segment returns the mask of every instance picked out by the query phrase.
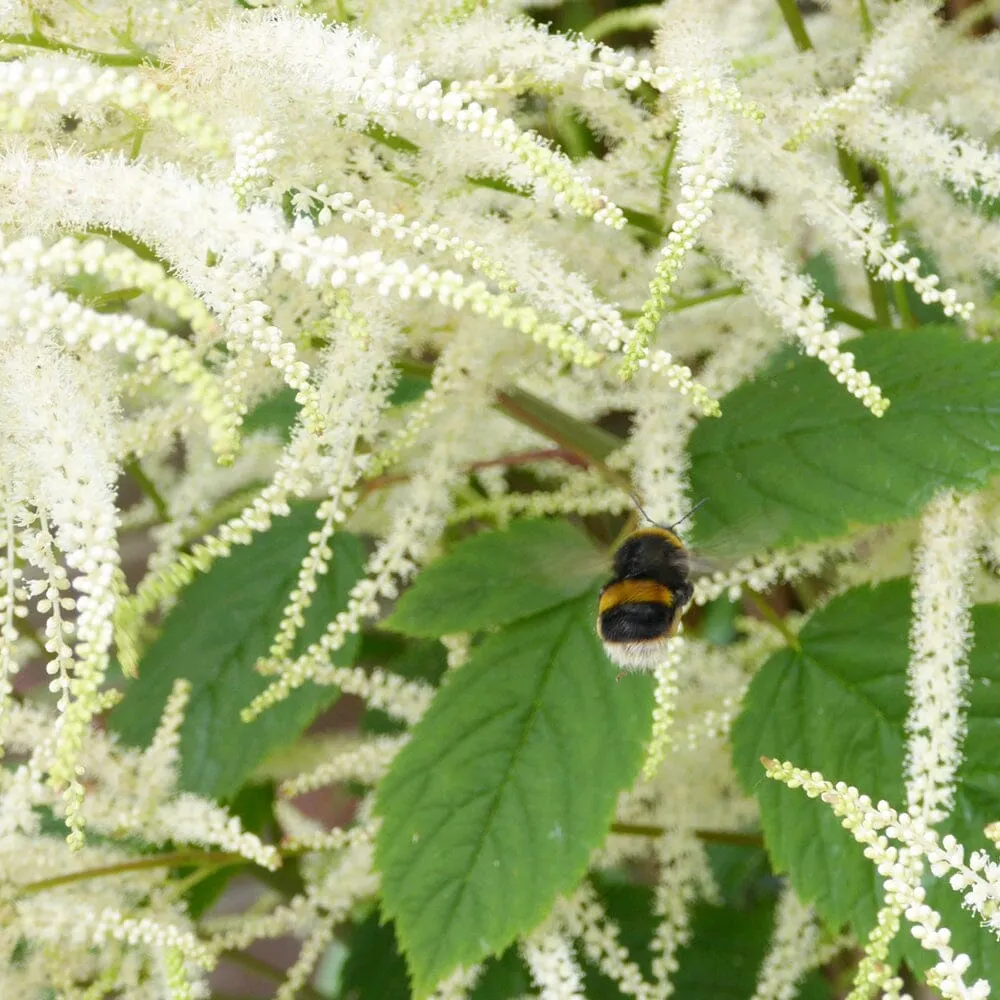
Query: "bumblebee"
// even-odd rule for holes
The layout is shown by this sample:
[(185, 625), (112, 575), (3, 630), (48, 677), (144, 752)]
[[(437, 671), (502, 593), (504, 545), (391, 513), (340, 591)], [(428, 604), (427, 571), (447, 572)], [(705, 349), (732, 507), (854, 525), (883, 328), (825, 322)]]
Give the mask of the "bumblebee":
[(662, 659), (666, 641), (677, 632), (683, 611), (693, 594), (688, 553), (683, 542), (672, 530), (706, 501), (702, 501), (682, 519), (669, 527), (654, 524), (632, 531), (617, 548), (613, 559), (614, 576), (601, 590), (597, 621), (597, 631), (609, 658), (625, 672), (651, 670)]

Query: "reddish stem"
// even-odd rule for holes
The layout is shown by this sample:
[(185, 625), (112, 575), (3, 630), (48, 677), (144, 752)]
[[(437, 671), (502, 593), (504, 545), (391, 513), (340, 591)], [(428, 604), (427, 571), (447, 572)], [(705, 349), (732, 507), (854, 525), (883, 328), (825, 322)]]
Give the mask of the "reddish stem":
[[(468, 470), (472, 471), (495, 466), (513, 467), (539, 461), (556, 460), (579, 467), (585, 468), (589, 465), (585, 458), (578, 453), (562, 448), (553, 448), (549, 449), (540, 449), (510, 454), (492, 459), (473, 462), (468, 465)], [(383, 475), (364, 482), (363, 488), (366, 493), (408, 481), (408, 475)]]

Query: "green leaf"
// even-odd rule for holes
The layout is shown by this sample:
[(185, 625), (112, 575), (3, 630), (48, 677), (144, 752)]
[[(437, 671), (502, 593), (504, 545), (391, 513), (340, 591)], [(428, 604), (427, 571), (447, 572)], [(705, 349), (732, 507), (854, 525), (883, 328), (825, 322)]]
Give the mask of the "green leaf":
[(426, 376), (403, 372), (399, 377), (393, 389), (389, 402), (389, 406), (402, 406), (419, 400), (430, 388), (431, 380)]
[(349, 939), (350, 951), (342, 972), (342, 996), (347, 1000), (411, 1000), (405, 962), (398, 950), (394, 925), (391, 921), (382, 922), (377, 908), (354, 928)]
[[(678, 970), (672, 975), (673, 996), (681, 1000), (743, 1000), (753, 994), (761, 964), (768, 950), (774, 923), (774, 894), (766, 898), (755, 898), (746, 904), (717, 906), (701, 902), (693, 908), (690, 940), (677, 951)], [(608, 914), (619, 927), (621, 941), (648, 981), (652, 974), (652, 953), (649, 947), (659, 920), (652, 912), (653, 894), (648, 887), (612, 882), (601, 877), (595, 883)], [(613, 982), (585, 961), (586, 997), (590, 1000), (618, 1000), (624, 996)], [(830, 990), (816, 974), (808, 977), (795, 994), (801, 1000), (819, 1000), (830, 997)]]
[[(336, 689), (307, 684), (249, 724), (240, 721), (240, 712), (270, 681), (253, 670), (256, 660), (267, 653), (309, 544), (307, 535), (316, 528), (315, 505), (295, 505), (287, 518), (277, 519), (269, 531), (256, 537), (251, 545), (238, 548), (185, 588), (140, 663), (140, 677), (126, 687), (125, 697), (112, 714), (112, 725), (127, 743), (146, 745), (151, 739), (175, 679), (185, 676), (193, 686), (180, 736), (181, 788), (221, 799), (232, 796), (269, 752), (294, 740), (337, 695)], [(326, 624), (346, 605), (348, 592), (362, 570), (362, 547), (357, 537), (341, 532), (332, 539), (333, 555), (328, 575), (320, 579), (296, 645), (297, 652), (319, 637)], [(357, 644), (353, 637), (333, 657), (338, 664), (352, 663)]]
[(721, 419), (700, 421), (690, 440), (692, 496), (711, 498), (699, 514), (692, 541), (700, 546), (738, 533), (748, 548), (793, 544), (842, 534), (855, 524), (877, 524), (914, 516), (942, 486), (968, 490), (982, 486), (1000, 467), (1000, 395), (996, 373), (1000, 370), (1000, 344), (969, 342), (953, 329), (873, 332), (849, 343), (859, 368), (867, 369), (893, 403), (882, 418), (875, 418), (833, 378), (819, 361), (800, 356), (760, 379), (740, 386), (721, 401)]
[[(653, 913), (653, 891), (647, 886), (624, 881), (615, 873), (596, 873), (591, 879), (608, 916), (618, 926), (620, 943), (627, 949), (630, 959), (636, 963), (645, 979), (651, 982), (653, 954), (650, 946), (659, 920)], [(615, 983), (587, 960), (578, 944), (577, 956), (581, 962), (585, 976), (584, 994), (588, 1000), (616, 1000), (623, 996)]]
[(592, 589), (597, 581), (610, 572), (608, 560), (577, 530), (563, 520), (530, 520), (515, 522), (508, 530), (479, 534), (458, 544), (449, 554), (430, 565), (403, 595), (384, 627), (415, 636), (434, 637), (455, 632), (472, 631), (515, 621), (566, 601)]
[(516, 948), (512, 946), (497, 958), (488, 960), (471, 994), (471, 1000), (511, 1000), (511, 998), (523, 997), (530, 994), (532, 987), (530, 975)]
[(296, 391), (290, 388), (284, 388), (260, 402), (244, 419), (244, 430), (248, 433), (263, 430), (276, 430), (286, 443), (290, 438), (292, 428), (298, 416), (300, 408), (296, 400)]
[[(343, 969), (341, 996), (346, 1000), (410, 1000), (411, 995), (405, 962), (399, 951), (394, 922), (390, 920), (383, 921), (377, 908), (351, 932), (350, 951)], [(527, 994), (531, 988), (530, 978), (515, 949), (511, 948), (498, 958), (487, 961), (471, 993), (471, 1000), (507, 1000)]]
[[(403, 640), (397, 636), (379, 633), (380, 638), (388, 638), (404, 644), (403, 648), (390, 655), (378, 659), (377, 664), (393, 674), (409, 680), (423, 680), (437, 686), (447, 669), (447, 652), (440, 642), (428, 640)], [(404, 724), (381, 710), (367, 707), (361, 719), (360, 725), (363, 731), (374, 733), (387, 733), (402, 732), (405, 728)], [(372, 641), (372, 633), (363, 640), (362, 655), (382, 644)]]
[(635, 778), (650, 731), (652, 696), (650, 677), (630, 677), (619, 685), (594, 631), (595, 591), (513, 624), (482, 642), (466, 665), (451, 675), (379, 787), (375, 810), (383, 819), (376, 846), (376, 865), (383, 874), (384, 911), (394, 919), (418, 996), (424, 996), (458, 965), (468, 965), (504, 949), (543, 918), (557, 895), (573, 888), (585, 871), (589, 855), (609, 830), (618, 793)]
[(704, 605), (698, 623), (698, 633), (700, 638), (714, 645), (728, 645), (736, 641), (739, 635), (736, 620), (742, 609), (741, 604), (731, 600), (726, 596), (722, 596)]
[(843, 298), (835, 261), (831, 255), (821, 252), (811, 257), (806, 263), (804, 271), (813, 281), (823, 297), (831, 299), (838, 299)]
[(719, 892), (720, 901), (727, 905), (746, 907), (763, 898), (774, 898), (780, 889), (780, 880), (772, 874), (767, 855), (763, 847), (708, 842), (704, 846), (711, 866), (713, 878)]
[[(811, 618), (799, 636), (802, 652), (782, 651), (771, 657), (752, 682), (733, 730), (733, 760), (744, 788), (758, 799), (767, 847), (777, 871), (786, 871), (802, 899), (812, 900), (821, 916), (835, 927), (849, 922), (862, 940), (873, 926), (882, 897), (880, 880), (859, 846), (824, 804), (764, 777), (759, 757), (768, 756), (821, 772), (831, 781), (846, 781), (876, 800), (885, 799), (900, 809), (905, 805), (903, 780), (910, 597), (907, 581), (894, 581), (875, 588), (860, 587), (838, 597)], [(955, 811), (940, 830), (952, 833), (971, 850), (988, 846), (981, 829), (1000, 813), (1000, 747), (996, 738), (1000, 721), (1000, 607), (974, 608), (975, 645), (970, 656), (972, 684), (964, 762), (959, 771)], [(1000, 982), (1000, 944), (960, 907), (958, 896), (938, 881), (929, 889), (929, 902), (941, 910), (945, 925), (953, 930), (953, 947), (973, 957), (975, 974)], [(928, 958), (905, 929), (899, 945), (916, 968), (926, 967)]]

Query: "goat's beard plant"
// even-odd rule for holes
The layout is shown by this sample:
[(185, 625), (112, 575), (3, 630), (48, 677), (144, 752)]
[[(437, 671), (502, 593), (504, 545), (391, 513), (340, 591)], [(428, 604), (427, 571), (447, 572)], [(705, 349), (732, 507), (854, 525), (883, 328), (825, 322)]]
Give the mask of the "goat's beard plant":
[[(988, 144), (1000, 127), (1000, 35), (973, 36), (976, 10), (949, 22), (933, 3), (831, 0), (804, 19), (792, 1), (683, 0), (608, 13), (579, 36), (528, 20), (513, 0), (392, 2), (70, 4), (10, 2), (0, 10), (0, 285), (0, 789), (0, 993), (9, 998), (208, 996), (211, 970), (258, 939), (292, 934), (303, 942), (277, 996), (508, 998), (833, 995), (818, 968), (845, 968), (851, 997), (897, 997), (924, 980), (945, 997), (985, 997), (1000, 979), (1000, 870), (993, 858), (1000, 808), (997, 585), (997, 410), (1000, 157)], [(698, 581), (695, 610), (651, 677), (616, 677), (592, 629), (608, 548), (632, 511), (631, 490), (654, 520), (672, 523), (705, 495), (691, 538), (734, 555)], [(341, 693), (368, 706), (352, 736), (304, 730)], [(338, 784), (355, 798), (343, 827), (320, 824), (305, 793)], [(265, 887), (244, 913), (211, 909), (228, 876), (244, 871)]]

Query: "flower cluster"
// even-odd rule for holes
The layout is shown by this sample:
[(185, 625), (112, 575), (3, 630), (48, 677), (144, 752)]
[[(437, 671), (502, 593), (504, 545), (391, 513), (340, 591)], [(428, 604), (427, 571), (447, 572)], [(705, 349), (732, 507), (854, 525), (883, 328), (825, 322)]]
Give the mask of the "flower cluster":
[[(0, 992), (14, 996), (205, 997), (220, 959), (262, 938), (293, 935), (303, 943), (276, 992), (290, 1000), (338, 953), (340, 925), (361, 923), (381, 893), (379, 786), (432, 722), (435, 697), (469, 677), (487, 630), (387, 638), (383, 619), (425, 567), (471, 533), (525, 519), (565, 516), (607, 549), (638, 503), (658, 522), (674, 524), (691, 513), (698, 455), (691, 443), (787, 342), (821, 362), (866, 430), (906, 416), (893, 380), (852, 341), (944, 322), (971, 342), (1000, 330), (999, 34), (970, 35), (968, 15), (948, 23), (930, 0), (807, 5), (688, 0), (614, 8), (580, 32), (556, 0), (539, 4), (461, 0), (39, 3), (13, 0), (0, 7), (0, 749)], [(902, 812), (787, 764), (768, 763), (769, 774), (830, 804), (885, 879), (886, 897), (858, 968), (855, 994), (903, 995), (890, 945), (904, 922), (933, 957), (929, 981), (945, 998), (987, 995), (923, 894), (922, 877), (945, 879), (987, 929), (1000, 929), (1000, 869), (991, 854), (934, 831), (954, 810), (968, 724), (972, 600), (995, 592), (997, 486), (951, 468), (926, 470), (975, 495), (938, 488), (918, 521), (884, 529), (838, 516), (834, 536), (792, 526), (778, 550), (750, 540), (695, 581), (695, 611), (656, 669), (652, 732), (638, 784), (620, 796), (615, 824), (590, 866), (648, 876), (650, 962), (633, 953), (597, 879), (585, 879), (505, 941), (533, 996), (583, 999), (590, 968), (638, 1000), (669, 997), (698, 903), (721, 899), (705, 844), (753, 838), (761, 817), (733, 768), (734, 724), (754, 675), (782, 643), (796, 651), (812, 612), (836, 587), (913, 575)], [(308, 503), (308, 524), (268, 606), (246, 626), (247, 675), (225, 689), (233, 719), (288, 744), (244, 781), (275, 777), (265, 822), (237, 794), (231, 809), (192, 790), (185, 755), (211, 756), (226, 733), (207, 727), (198, 678), (160, 686), (162, 714), (139, 749), (113, 738), (111, 710), (151, 679), (145, 665), (196, 581), (218, 587), (218, 628), (233, 629), (243, 607), (218, 580)], [(755, 997), (786, 997), (826, 953), (815, 913), (784, 885)], [(318, 689), (365, 705), (357, 734), (313, 736), (303, 705)], [(263, 885), (238, 914), (199, 908), (235, 867)], [(465, 1000), (492, 968), (485, 954), (437, 983), (435, 1000)], [(318, 822), (312, 807), (334, 785), (351, 801), (335, 824)], [(577, 600), (558, 559), (523, 571)], [(735, 523), (728, 497), (709, 497)], [(752, 456), (737, 477), (750, 486)]]
[[(972, 963), (968, 955), (955, 952), (949, 943), (950, 931), (941, 926), (941, 917), (926, 901), (926, 892), (920, 881), (925, 867), (929, 862), (938, 878), (954, 867), (959, 870), (953, 881), (956, 888), (964, 887), (961, 852), (956, 852), (953, 839), (948, 843), (951, 850), (939, 848), (936, 834), (920, 818), (897, 812), (886, 801), (875, 802), (844, 782), (833, 784), (820, 774), (807, 772), (786, 762), (764, 761), (768, 776), (820, 799), (832, 808), (845, 827), (865, 849), (865, 853), (885, 880), (886, 899), (879, 923), (866, 948), (872, 961), (861, 965), (856, 982), (859, 989), (887, 988), (899, 989), (891, 969), (885, 961), (889, 945), (898, 928), (901, 915), (911, 924), (911, 933), (925, 949), (935, 953), (937, 960), (928, 979), (944, 997), (981, 1000), (991, 994), (986, 979), (966, 985), (965, 976)], [(980, 868), (986, 859), (977, 859)]]

